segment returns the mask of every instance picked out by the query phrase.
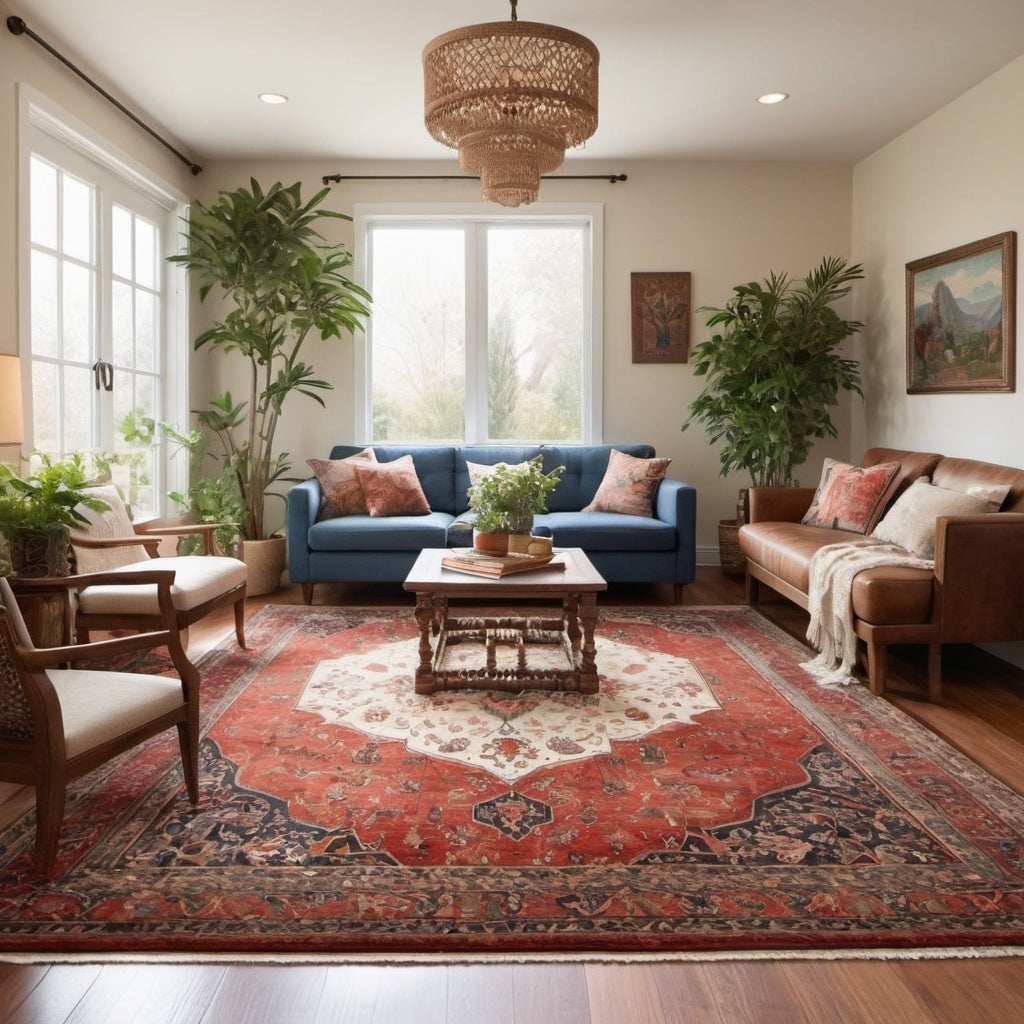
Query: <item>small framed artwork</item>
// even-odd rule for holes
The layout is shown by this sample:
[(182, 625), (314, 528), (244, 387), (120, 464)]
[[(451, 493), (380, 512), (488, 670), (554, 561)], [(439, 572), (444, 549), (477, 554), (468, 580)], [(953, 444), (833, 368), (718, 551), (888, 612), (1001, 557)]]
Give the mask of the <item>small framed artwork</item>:
[(691, 273), (687, 272), (632, 272), (631, 277), (632, 359), (635, 363), (685, 363), (688, 357), (689, 341)]
[(906, 264), (907, 394), (953, 392), (1011, 392), (1015, 390), (1015, 319), (1016, 233), (1011, 230)]

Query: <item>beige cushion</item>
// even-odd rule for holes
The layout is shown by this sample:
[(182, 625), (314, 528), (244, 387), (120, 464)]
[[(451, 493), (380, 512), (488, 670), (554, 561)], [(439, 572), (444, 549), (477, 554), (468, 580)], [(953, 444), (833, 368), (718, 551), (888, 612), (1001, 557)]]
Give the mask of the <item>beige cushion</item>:
[(652, 517), (654, 497), (671, 461), (669, 458), (640, 458), (612, 449), (604, 477), (593, 499), (583, 510), (619, 513), (644, 517)]
[(924, 558), (934, 558), (936, 518), (941, 516), (970, 515), (994, 511), (988, 496), (978, 496), (938, 487), (918, 478), (896, 501), (875, 529), (872, 537), (895, 544)]
[(74, 552), (76, 572), (80, 574), (115, 570), (150, 558), (142, 545), (132, 544), (121, 547), (87, 548), (73, 544), (77, 535), (102, 540), (130, 538), (136, 536), (128, 509), (115, 487), (111, 485), (102, 487), (90, 488), (87, 493), (104, 501), (109, 505), (109, 510), (95, 511), (80, 505), (77, 510), (88, 522), (70, 532)]
[(177, 679), (145, 674), (70, 669), (66, 670), (47, 670), (47, 675), (55, 689), (62, 710), (67, 758), (73, 757), (127, 733), (162, 715), (182, 708), (184, 701), (181, 682)]
[[(117, 572), (127, 574), (133, 571), (175, 570), (175, 578), (170, 591), (175, 610), (187, 611), (219, 596), (247, 581), (246, 564), (239, 559), (217, 556), (171, 556), (118, 568)], [(84, 614), (157, 615), (159, 611), (156, 585), (126, 585), (122, 586), (110, 585), (87, 587), (79, 593), (79, 607)]]

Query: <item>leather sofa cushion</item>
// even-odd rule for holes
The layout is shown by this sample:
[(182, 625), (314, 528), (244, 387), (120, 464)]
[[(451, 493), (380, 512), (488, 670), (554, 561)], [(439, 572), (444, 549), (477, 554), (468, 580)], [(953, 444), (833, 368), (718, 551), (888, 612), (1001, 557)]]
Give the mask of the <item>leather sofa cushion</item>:
[(863, 571), (854, 578), (851, 600), (854, 613), (860, 620), (878, 625), (887, 624), (910, 624), (925, 623), (930, 620), (934, 591), (934, 573), (929, 570), (906, 567), (886, 566)]

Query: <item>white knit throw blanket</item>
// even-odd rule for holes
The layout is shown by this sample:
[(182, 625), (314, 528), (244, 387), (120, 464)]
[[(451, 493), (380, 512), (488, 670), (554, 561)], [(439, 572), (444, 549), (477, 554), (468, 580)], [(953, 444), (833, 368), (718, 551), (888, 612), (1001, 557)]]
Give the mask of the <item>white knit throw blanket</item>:
[(856, 636), (853, 630), (851, 600), (854, 579), (861, 571), (879, 566), (900, 566), (932, 569), (935, 562), (912, 554), (902, 547), (869, 538), (863, 540), (843, 542), (825, 546), (814, 554), (810, 568), (809, 601), (810, 622), (806, 636), (809, 643), (822, 653), (801, 666), (823, 685), (848, 685), (856, 682), (852, 674), (856, 653)]

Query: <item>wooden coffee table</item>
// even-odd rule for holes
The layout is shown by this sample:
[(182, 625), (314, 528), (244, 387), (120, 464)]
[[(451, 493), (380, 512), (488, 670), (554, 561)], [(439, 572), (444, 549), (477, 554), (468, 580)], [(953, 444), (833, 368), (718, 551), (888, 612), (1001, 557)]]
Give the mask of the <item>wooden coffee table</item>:
[[(565, 568), (543, 568), (496, 579), (465, 574), (442, 567), (441, 560), (451, 552), (446, 549), (423, 549), (404, 582), (404, 588), (416, 595), (415, 617), (419, 628), (419, 662), (415, 677), (415, 692), (429, 695), (437, 690), (473, 688), (513, 692), (529, 689), (562, 689), (595, 694), (599, 685), (595, 656), (594, 631), (597, 621), (597, 594), (608, 586), (580, 548), (557, 550), (554, 560)], [(445, 656), (450, 645), (468, 640), (482, 644), (486, 662), (478, 667), (445, 668)], [(471, 606), (451, 610), (449, 600), (465, 599), (481, 607), (508, 601), (561, 602), (560, 610), (539, 611), (512, 606), (498, 610), (474, 613)], [(565, 668), (528, 664), (529, 653), (539, 645), (555, 645), (565, 654)], [(515, 666), (498, 666), (496, 654), (500, 646), (512, 647), (515, 652)]]

